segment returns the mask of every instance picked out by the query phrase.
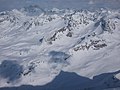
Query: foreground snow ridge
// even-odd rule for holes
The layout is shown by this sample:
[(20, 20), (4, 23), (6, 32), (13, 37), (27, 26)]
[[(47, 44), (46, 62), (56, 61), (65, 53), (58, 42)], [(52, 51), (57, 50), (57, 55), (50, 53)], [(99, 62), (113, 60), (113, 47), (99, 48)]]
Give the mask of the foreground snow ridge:
[[(120, 87), (120, 76), (119, 74), (120, 66), (120, 10), (107, 10), (103, 9), (92, 12), (85, 10), (72, 10), (68, 9), (64, 10), (60, 10), (55, 8), (51, 10), (44, 10), (36, 6), (32, 6), (19, 10), (15, 10), (3, 12), (0, 13), (0, 87), (8, 87), (24, 85), (30, 85), (37, 86), (35, 85), (43, 86), (49, 83), (54, 83), (49, 86), (48, 84), (50, 90), (63, 90), (63, 88), (67, 90), (73, 90), (75, 87), (75, 90), (94, 90), (111, 88)], [(73, 80), (67, 78), (65, 82), (64, 81), (65, 77), (71, 77), (77, 78), (76, 77), (80, 80), (76, 82), (77, 79), (71, 79)], [(56, 78), (59, 79), (57, 84)], [(60, 75), (64, 80), (60, 79)]]

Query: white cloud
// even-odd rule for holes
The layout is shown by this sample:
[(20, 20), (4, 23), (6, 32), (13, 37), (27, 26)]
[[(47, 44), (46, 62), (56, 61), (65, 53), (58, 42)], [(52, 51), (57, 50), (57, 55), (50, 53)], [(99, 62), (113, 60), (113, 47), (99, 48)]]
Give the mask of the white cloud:
[(91, 5), (94, 4), (96, 3), (92, 0), (87, 3)]

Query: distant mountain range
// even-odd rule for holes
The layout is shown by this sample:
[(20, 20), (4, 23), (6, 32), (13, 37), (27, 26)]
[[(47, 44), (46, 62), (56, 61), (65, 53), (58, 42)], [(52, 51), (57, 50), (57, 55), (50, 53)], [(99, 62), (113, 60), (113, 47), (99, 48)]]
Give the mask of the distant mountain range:
[(24, 85), (43, 86), (41, 90), (43, 90), (45, 84), (49, 90), (73, 90), (75, 86), (75, 90), (99, 90), (120, 87), (120, 54), (120, 10), (100, 9), (95, 11), (91, 11), (84, 9), (77, 10), (75, 9), (59, 9), (55, 8), (51, 9), (44, 9), (37, 5), (31, 5), (31, 6), (20, 9), (19, 10), (15, 9), (8, 11), (0, 12), (0, 84), (1, 90), (4, 87), (8, 87)]

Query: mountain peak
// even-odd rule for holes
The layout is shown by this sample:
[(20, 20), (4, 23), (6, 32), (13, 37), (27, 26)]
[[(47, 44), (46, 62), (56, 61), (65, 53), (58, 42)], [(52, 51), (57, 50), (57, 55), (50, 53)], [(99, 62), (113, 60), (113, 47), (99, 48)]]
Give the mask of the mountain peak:
[[(56, 76), (59, 76), (60, 71), (69, 72), (75, 72), (73, 73), (68, 73), (71, 74), (76, 78), (76, 75), (80, 80), (80, 76), (84, 76), (81, 78), (86, 79), (91, 81), (93, 86), (90, 86), (93, 90), (94, 87), (98, 89), (103, 89), (118, 86), (120, 81), (119, 80), (119, 73), (116, 80), (114, 76), (114, 72), (112, 75), (110, 74), (105, 78), (100, 74), (104, 73), (108, 73), (118, 71), (120, 67), (119, 62), (120, 64), (120, 54), (119, 56), (120, 48), (120, 25), (119, 27), (120, 21), (120, 12), (117, 10), (110, 10), (104, 9), (100, 10), (92, 11), (81, 9), (82, 10), (68, 9), (60, 9), (54, 8), (50, 10), (40, 8), (40, 6), (32, 5), (19, 10), (13, 9), (15, 10), (0, 13), (0, 87), (11, 86), (18, 86), (27, 84), (32, 85), (44, 85), (51, 82)], [(94, 77), (98, 75), (102, 78), (102, 82), (98, 76), (96, 80)], [(64, 74), (63, 72), (62, 78), (64, 78)], [(61, 85), (65, 85), (61, 81)], [(92, 77), (95, 80), (91, 80)], [(17, 71), (19, 72), (14, 72), (14, 70)], [(77, 82), (77, 87), (79, 86)], [(13, 77), (17, 76), (17, 78)], [(87, 88), (83, 88), (84, 90)], [(9, 70), (9, 72), (6, 71)], [(12, 82), (11, 80), (12, 77)], [(89, 89), (89, 85), (88, 88)]]

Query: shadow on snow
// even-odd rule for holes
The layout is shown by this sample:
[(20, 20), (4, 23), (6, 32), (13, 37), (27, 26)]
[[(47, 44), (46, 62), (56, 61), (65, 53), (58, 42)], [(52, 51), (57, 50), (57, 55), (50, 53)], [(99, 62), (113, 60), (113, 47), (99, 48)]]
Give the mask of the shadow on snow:
[[(56, 77), (53, 81), (43, 86), (37, 86), (25, 85), (17, 87), (8, 87), (0, 88), (0, 90), (100, 90), (109, 88), (120, 87), (120, 80), (118, 80), (118, 79), (114, 77), (114, 75), (120, 73), (120, 70), (112, 73), (106, 73), (98, 75), (93, 77), (93, 79), (85, 78), (87, 77), (80, 76), (75, 73), (61, 71), (59, 75), (57, 76)], [(7, 75), (4, 77), (8, 77), (8, 75), (4, 74)], [(4, 76), (3, 74), (2, 76)]]

